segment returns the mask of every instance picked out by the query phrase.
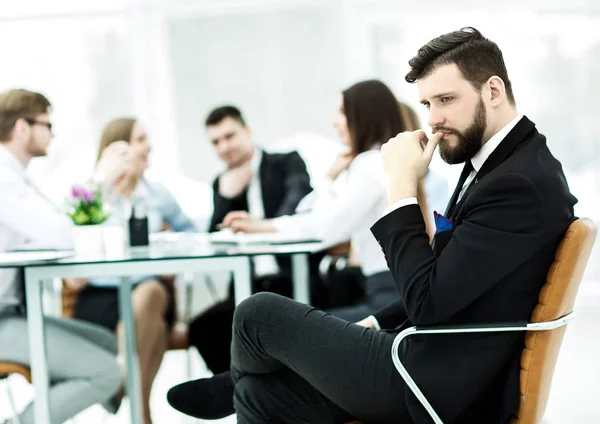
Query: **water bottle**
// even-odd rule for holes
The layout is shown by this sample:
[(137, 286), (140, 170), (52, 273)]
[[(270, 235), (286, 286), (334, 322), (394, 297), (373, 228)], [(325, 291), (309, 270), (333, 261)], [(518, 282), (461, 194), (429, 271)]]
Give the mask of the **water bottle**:
[(133, 203), (132, 208), (131, 216), (128, 223), (129, 231), (129, 243), (131, 247), (140, 246), (149, 246), (148, 214), (148, 212), (146, 204), (140, 200)]

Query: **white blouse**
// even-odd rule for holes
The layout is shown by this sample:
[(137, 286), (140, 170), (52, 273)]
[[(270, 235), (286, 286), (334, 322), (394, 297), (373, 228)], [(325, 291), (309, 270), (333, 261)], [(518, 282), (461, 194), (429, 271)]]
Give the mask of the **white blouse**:
[(387, 196), (381, 151), (377, 149), (361, 153), (352, 161), (348, 169), (347, 182), (340, 187), (335, 187), (332, 179), (321, 189), (312, 192), (303, 199), (298, 210), (306, 203), (312, 202), (312, 207), (310, 211), (289, 216), (283, 216), (272, 220), (277, 231), (301, 235), (321, 240), (329, 247), (350, 240), (364, 275), (368, 276), (388, 269), (382, 250), (369, 229), (380, 218), (387, 204)]

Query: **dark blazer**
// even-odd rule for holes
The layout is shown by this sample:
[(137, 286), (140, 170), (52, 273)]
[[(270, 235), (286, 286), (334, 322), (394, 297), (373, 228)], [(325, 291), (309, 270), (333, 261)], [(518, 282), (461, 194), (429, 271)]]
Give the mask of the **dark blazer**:
[[(453, 222), (452, 229), (435, 236), (433, 248), (429, 244), (421, 212), (417, 204), (403, 207), (384, 217), (371, 228), (381, 245), (401, 295), (401, 300), (374, 315), (383, 328), (394, 328), (396, 332), (409, 326), (477, 324), (528, 321), (563, 233), (574, 218), (573, 207), (577, 200), (570, 192), (560, 164), (548, 150), (545, 137), (539, 134), (531, 121), (524, 116), (485, 162), (474, 181), (456, 205), (456, 198), (469, 172), (463, 172), (448, 208), (448, 213)], [(518, 408), (520, 357), (523, 347), (523, 333), (411, 336), (401, 347), (401, 355), (408, 370), (445, 423), (471, 423), (502, 424)], [(415, 423), (430, 423), (431, 419), (408, 388), (405, 402)]]
[[(304, 161), (296, 151), (283, 154), (270, 154), (263, 151), (260, 167), (260, 178), (265, 218), (274, 218), (280, 216), (293, 214), (300, 200), (312, 191), (310, 180)], [(248, 210), (247, 189), (235, 198), (225, 198), (219, 194), (219, 176), (213, 181), (213, 193), (214, 211), (210, 222), (209, 231), (213, 232), (217, 230), (217, 225), (223, 221), (228, 212), (239, 210)]]

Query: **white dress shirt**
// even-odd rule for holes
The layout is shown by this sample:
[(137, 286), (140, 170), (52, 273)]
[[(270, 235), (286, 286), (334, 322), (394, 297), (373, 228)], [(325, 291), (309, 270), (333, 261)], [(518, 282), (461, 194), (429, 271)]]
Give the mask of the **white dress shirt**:
[[(523, 117), (523, 114), (519, 114), (505, 126), (495, 134), (486, 142), (475, 156), (471, 160), (471, 164), (473, 165), (473, 169), (465, 181), (458, 196), (457, 201), (458, 202), (476, 176), (479, 171), (488, 158), (504, 139)], [(411, 197), (409, 198), (401, 199), (387, 207), (384, 212), (384, 216), (404, 206), (418, 203), (416, 197)], [(374, 316), (369, 317), (377, 330), (381, 329), (380, 328), (379, 324)]]
[(272, 219), (277, 231), (302, 235), (321, 240), (328, 246), (332, 246), (350, 240), (356, 252), (363, 274), (368, 276), (388, 269), (384, 256), (377, 242), (370, 231), (370, 227), (379, 219), (386, 204), (385, 176), (383, 169), (381, 151), (377, 149), (359, 154), (351, 163), (348, 170), (346, 183), (336, 188), (331, 180), (321, 189), (311, 193), (301, 202), (299, 210), (306, 204), (312, 203), (312, 209), (308, 212)]
[[(248, 210), (249, 213), (254, 219), (261, 220), (265, 218), (265, 214), (262, 194), (260, 174), (260, 166), (262, 161), (263, 153), (261, 149), (256, 148), (252, 157), (250, 165), (253, 176), (248, 188), (247, 194)], [(254, 266), (254, 274), (259, 277), (262, 276), (275, 274), (279, 272), (279, 267), (273, 255), (260, 255), (252, 258)]]
[[(0, 210), (0, 253), (20, 248), (72, 249), (71, 220), (50, 201), (28, 180), (24, 167), (19, 161), (4, 145), (0, 144), (0, 196), (2, 203)], [(16, 269), (0, 269), (0, 306), (17, 303)]]

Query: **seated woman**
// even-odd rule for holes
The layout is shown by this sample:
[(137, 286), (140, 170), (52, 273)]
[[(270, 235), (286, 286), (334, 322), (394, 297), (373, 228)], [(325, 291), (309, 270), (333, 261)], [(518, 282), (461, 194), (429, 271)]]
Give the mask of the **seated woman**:
[[(135, 118), (120, 118), (110, 122), (105, 126), (101, 138), (98, 155), (99, 158), (107, 147), (118, 140), (126, 140), (130, 145), (129, 171), (125, 179), (108, 189), (107, 198), (111, 203), (113, 212), (108, 224), (120, 225), (129, 218), (134, 205), (143, 205), (147, 213), (150, 233), (160, 232), (165, 224), (173, 231), (195, 231), (194, 225), (183, 213), (179, 205), (169, 191), (162, 185), (144, 177), (144, 173), (148, 166), (148, 157), (151, 149), (145, 129)], [(141, 275), (134, 278), (136, 285), (132, 294), (133, 310), (135, 319), (142, 388), (144, 424), (151, 424), (149, 401), (152, 384), (159, 368), (168, 343), (167, 337), (175, 319), (175, 308), (172, 278), (162, 278), (156, 275)], [(118, 292), (119, 276), (103, 278), (94, 278), (85, 283), (85, 287), (80, 293), (75, 309), (75, 317), (101, 325), (119, 334), (122, 330), (119, 321)]]
[[(297, 233), (323, 241), (328, 247), (349, 240), (365, 279), (365, 295), (356, 305), (328, 310), (334, 315), (350, 321), (357, 321), (373, 313), (397, 299), (398, 293), (380, 247), (370, 232), (370, 228), (380, 217), (387, 204), (385, 181), (380, 148), (382, 144), (399, 133), (413, 128), (403, 118), (399, 103), (389, 88), (377, 79), (357, 83), (343, 91), (334, 125), (338, 132), (341, 142), (347, 147), (347, 151), (338, 156), (326, 174), (327, 183), (323, 189), (315, 191), (305, 197), (298, 207), (299, 212), (305, 204), (312, 204), (308, 212), (261, 221), (254, 220), (245, 212), (233, 212), (224, 218), (223, 225), (235, 232), (276, 232)], [(344, 170), (348, 171), (345, 179), (336, 188), (334, 184)]]

